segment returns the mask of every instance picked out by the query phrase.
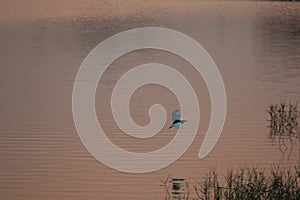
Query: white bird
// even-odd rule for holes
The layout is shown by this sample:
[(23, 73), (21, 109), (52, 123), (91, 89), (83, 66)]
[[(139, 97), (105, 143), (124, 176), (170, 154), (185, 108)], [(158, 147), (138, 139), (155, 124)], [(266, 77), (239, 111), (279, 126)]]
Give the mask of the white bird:
[(180, 112), (178, 110), (174, 110), (176, 111), (173, 111), (172, 116), (172, 125), (168, 128), (171, 129), (172, 127), (176, 127), (174, 128), (178, 129), (182, 128), (183, 123), (188, 121), (186, 120), (181, 120), (180, 117), (181, 119)]

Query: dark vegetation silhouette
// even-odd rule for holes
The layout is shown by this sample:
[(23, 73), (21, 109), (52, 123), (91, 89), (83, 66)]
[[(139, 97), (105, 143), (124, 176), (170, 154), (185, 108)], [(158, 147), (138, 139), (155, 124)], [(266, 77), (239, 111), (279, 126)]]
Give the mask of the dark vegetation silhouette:
[[(169, 174), (165, 179), (159, 178), (161, 185), (165, 191), (165, 200), (240, 200), (244, 199), (267, 200), (300, 200), (300, 130), (299, 126), (300, 114), (297, 104), (281, 102), (280, 104), (272, 104), (268, 107), (267, 111), (269, 115), (269, 123), (268, 127), (270, 131), (270, 138), (279, 148), (282, 157), (278, 164), (271, 165), (270, 169), (262, 169), (255, 166), (250, 167), (245, 165), (236, 169), (228, 169), (226, 175), (220, 176), (215, 168), (210, 169), (208, 173), (200, 180), (196, 179), (192, 180), (181, 179), (181, 182), (174, 183), (174, 178)], [(288, 167), (284, 165), (284, 159), (290, 160), (292, 153), (298, 154), (298, 163), (293, 166)]]

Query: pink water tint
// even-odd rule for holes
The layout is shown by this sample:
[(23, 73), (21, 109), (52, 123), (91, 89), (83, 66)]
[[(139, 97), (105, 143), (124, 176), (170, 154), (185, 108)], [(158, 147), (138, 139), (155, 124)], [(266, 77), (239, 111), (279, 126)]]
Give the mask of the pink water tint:
[[(275, 103), (285, 100), (295, 102), (300, 99), (299, 38), (299, 3), (267, 2), (173, 1), (146, 1), (142, 3), (135, 1), (122, 2), (118, 1), (85, 1), (81, 5), (68, 1), (49, 3), (35, 1), (24, 3), (17, 1), (4, 1), (1, 6), (0, 43), (1, 58), (0, 89), (1, 120), (0, 139), (0, 199), (162, 199), (165, 191), (159, 185), (158, 176), (165, 177), (169, 174), (179, 177), (200, 179), (212, 167), (216, 167), (222, 172), (231, 167), (238, 167), (245, 164), (268, 168), (271, 164), (280, 162), (281, 154), (276, 143), (272, 143), (268, 136), (268, 116), (265, 110), (270, 103)], [(71, 101), (74, 78), (81, 63), (90, 50), (106, 38), (121, 31), (142, 26), (156, 26), (170, 28), (183, 32), (198, 41), (210, 54), (218, 66), (224, 80), (228, 97), (228, 113), (224, 129), (219, 141), (211, 153), (205, 159), (199, 160), (197, 156), (210, 119), (210, 98), (205, 84), (200, 76), (196, 75), (191, 65), (175, 55), (160, 51), (148, 50), (132, 52), (116, 60), (108, 70), (98, 86), (96, 100), (96, 109), (100, 122), (113, 142), (128, 150), (139, 152), (151, 151), (162, 146), (172, 139), (177, 132), (165, 128), (158, 135), (148, 141), (130, 138), (119, 130), (112, 119), (109, 100), (110, 92), (119, 76), (127, 70), (139, 64), (150, 62), (159, 62), (173, 67), (185, 75), (191, 82), (197, 92), (201, 111), (201, 120), (197, 138), (187, 152), (175, 163), (157, 172), (136, 175), (117, 172), (101, 164), (90, 155), (82, 144), (77, 134), (73, 123)], [(165, 106), (169, 114), (179, 106), (174, 96), (165, 88), (150, 85), (140, 89), (133, 95), (130, 107), (133, 119), (140, 125), (146, 124), (149, 119), (147, 115), (149, 106), (154, 103), (159, 103)], [(298, 155), (294, 155), (286, 164), (295, 164)]]

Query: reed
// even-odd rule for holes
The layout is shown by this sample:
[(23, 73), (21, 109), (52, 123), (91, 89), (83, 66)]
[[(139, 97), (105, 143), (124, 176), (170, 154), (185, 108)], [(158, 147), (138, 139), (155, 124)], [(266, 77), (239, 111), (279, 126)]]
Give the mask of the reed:
[(287, 104), (283, 102), (279, 103), (281, 104), (271, 104), (268, 109), (267, 111), (269, 114), (270, 120), (270, 126), (269, 124), (270, 131), (270, 135), (275, 136), (295, 136), (299, 138), (300, 134), (299, 125), (300, 116), (300, 112), (298, 109), (298, 103), (295, 104), (291, 103)]
[[(216, 169), (211, 169), (206, 176), (205, 175), (201, 181), (195, 179), (194, 190), (194, 195), (189, 194), (189, 195), (182, 194), (182, 198), (178, 196), (176, 199), (207, 200), (239, 200), (243, 199), (260, 200), (300, 200), (300, 170), (299, 165), (292, 170), (278, 165), (276, 166), (272, 166), (270, 171), (261, 170), (256, 167), (241, 167), (236, 170), (229, 169), (224, 177), (220, 178)], [(169, 196), (165, 199), (175, 199)]]
[[(277, 166), (273, 166), (271, 170), (270, 174), (268, 174), (263, 170), (259, 170), (258, 168), (254, 167), (239, 168), (237, 171), (229, 170), (225, 176), (225, 181), (220, 181), (215, 170), (211, 172), (212, 176), (208, 176), (204, 178), (203, 185), (198, 183), (195, 189), (202, 192), (200, 194), (198, 191), (197, 197), (198, 199), (209, 200), (213, 199), (218, 200), (222, 199), (227, 200), (247, 199), (264, 200), (272, 199), (291, 200), (296, 200), (300, 199), (300, 172), (299, 167), (295, 167), (293, 171), (292, 170)], [(210, 191), (209, 193), (206, 191)]]
[(281, 162), (286, 158), (289, 160), (292, 154), (298, 155), (298, 165), (300, 165), (300, 111), (298, 107), (298, 103), (294, 104), (292, 103), (286, 104), (284, 101), (279, 104), (272, 104), (269, 106), (267, 111), (269, 114), (270, 119), (269, 120), (270, 123), (268, 127), (270, 128), (270, 137), (273, 142), (277, 141), (279, 149), (282, 154)]

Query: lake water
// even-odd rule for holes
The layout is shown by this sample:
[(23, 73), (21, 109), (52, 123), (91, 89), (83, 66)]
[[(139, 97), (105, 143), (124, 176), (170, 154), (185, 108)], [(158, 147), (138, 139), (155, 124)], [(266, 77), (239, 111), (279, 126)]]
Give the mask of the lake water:
[[(25, 4), (20, 1), (12, 3), (2, 2), (0, 18), (0, 104), (1, 108), (0, 123), (0, 199), (160, 199), (164, 199), (164, 192), (157, 177), (165, 177), (169, 174), (188, 179), (201, 179), (208, 171), (210, 167), (217, 167), (220, 172), (245, 164), (268, 168), (272, 164), (280, 162), (282, 155), (276, 143), (272, 143), (269, 137), (267, 108), (270, 103), (297, 102), (300, 98), (300, 2), (187, 1), (143, 1), (131, 0), (127, 2), (107, 1), (84, 1), (79, 5), (67, 0), (52, 4), (32, 1)], [(150, 139), (142, 139), (132, 138), (122, 132), (114, 123), (110, 108), (110, 96), (113, 88), (119, 77), (131, 68), (140, 64), (152, 62), (162, 63), (171, 66), (187, 77), (197, 93), (201, 112), (201, 121), (197, 136), (192, 145), (178, 161), (163, 169), (152, 173), (140, 174), (123, 173), (109, 168), (97, 161), (85, 148), (81, 142), (75, 128), (72, 112), (72, 89), (76, 74), (83, 60), (93, 48), (108, 37), (125, 30), (147, 26), (165, 27), (179, 31), (195, 39), (207, 50), (218, 66), (225, 84), (228, 104), (226, 122), (220, 139), (211, 153), (203, 159), (198, 159), (198, 152), (207, 129), (210, 118), (210, 100), (207, 88), (201, 76), (195, 75), (193, 68), (186, 61), (171, 53), (150, 49), (131, 52), (119, 58), (107, 69), (97, 88), (96, 101), (96, 109), (100, 123), (112, 142), (127, 150), (137, 152), (149, 152), (164, 146), (175, 136), (176, 131), (168, 129), (170, 118), (159, 134)], [(157, 103), (164, 105), (169, 115), (179, 105), (174, 95), (165, 88), (155, 85), (149, 85), (139, 89), (134, 93), (130, 107), (131, 114), (137, 124), (142, 125), (149, 123), (148, 110), (151, 105)], [(296, 151), (283, 161), (287, 164), (297, 164), (298, 156)]]

